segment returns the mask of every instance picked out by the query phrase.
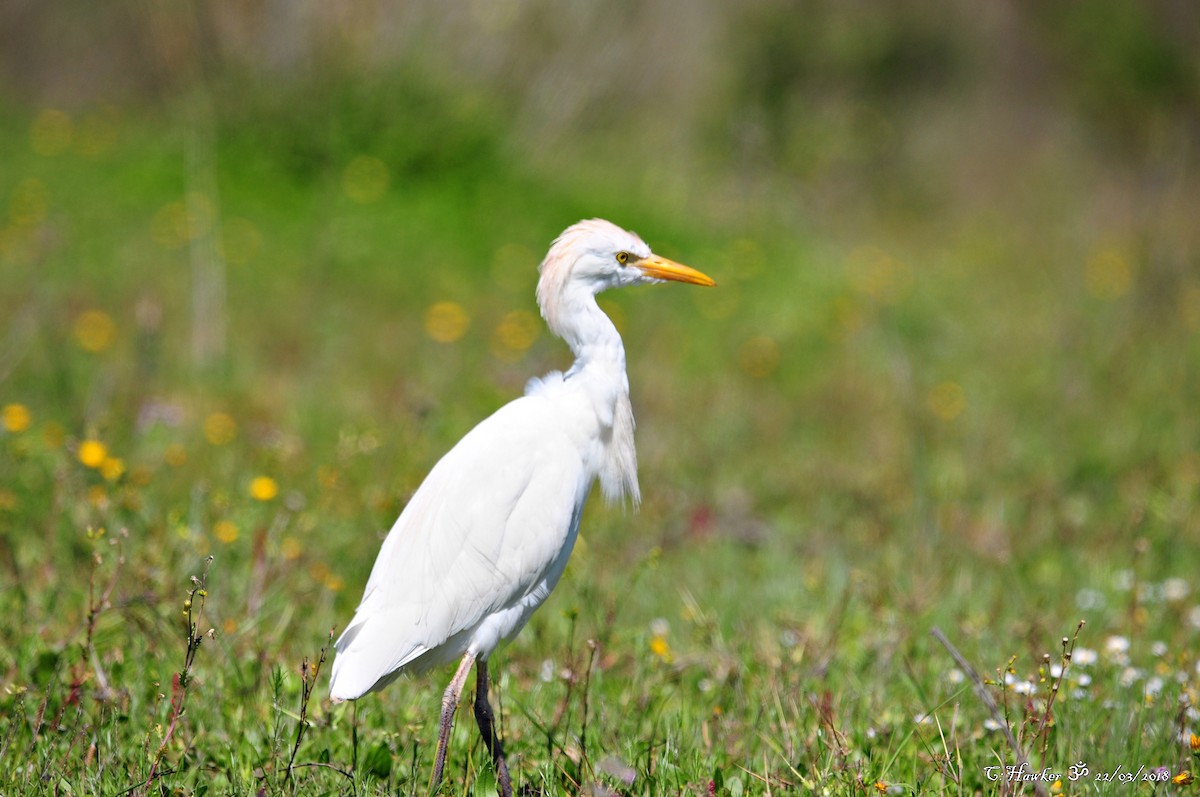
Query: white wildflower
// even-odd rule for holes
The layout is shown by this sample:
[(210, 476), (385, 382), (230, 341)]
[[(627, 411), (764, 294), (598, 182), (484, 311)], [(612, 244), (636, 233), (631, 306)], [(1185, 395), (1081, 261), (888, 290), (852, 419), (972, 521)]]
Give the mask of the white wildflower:
[(1163, 589), (1166, 600), (1170, 602), (1179, 602), (1185, 599), (1191, 591), (1189, 583), (1184, 578), (1169, 578), (1163, 582)]
[(1080, 647), (1075, 649), (1072, 655), (1072, 662), (1077, 665), (1082, 666), (1088, 666), (1095, 663), (1098, 659), (1098, 655), (1096, 651), (1088, 648), (1084, 648)]
[(1103, 593), (1098, 590), (1089, 588), (1082, 588), (1076, 593), (1075, 600), (1078, 608), (1085, 611), (1094, 610), (1099, 610), (1105, 608), (1107, 602)]

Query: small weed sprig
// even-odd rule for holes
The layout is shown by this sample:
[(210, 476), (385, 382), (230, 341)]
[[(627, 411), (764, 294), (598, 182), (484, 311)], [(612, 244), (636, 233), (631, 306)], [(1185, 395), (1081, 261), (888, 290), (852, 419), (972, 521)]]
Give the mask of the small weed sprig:
[[(109, 680), (102, 666), (96, 650), (94, 638), (99, 619), (103, 611), (111, 606), (110, 599), (118, 581), (125, 559), (121, 546), (128, 533), (124, 528), (113, 542), (116, 547), (116, 561), (111, 575), (101, 594), (97, 597), (97, 573), (103, 561), (103, 557), (98, 549), (106, 531), (102, 528), (96, 529), (88, 528), (87, 537), (93, 544), (92, 568), (89, 577), (88, 608), (85, 624), (85, 638), (82, 651), (83, 659), (90, 662), (96, 677), (101, 699), (109, 699), (113, 693)], [(82, 676), (76, 680), (82, 682)]]
[(320, 651), (319, 657), (315, 665), (311, 665), (307, 656), (302, 660), (301, 671), (302, 678), (300, 710), (296, 735), (283, 780), (284, 785), (291, 784), (295, 762), (305, 731), (309, 724), (308, 717), (308, 706), (330, 646), (333, 642), (334, 629), (331, 629), (326, 642)]
[(1050, 722), (1052, 714), (1052, 709), (1071, 662), (1078, 637), (1087, 621), (1081, 619), (1078, 624), (1072, 637), (1062, 637), (1062, 651), (1060, 661), (1060, 670), (1057, 678), (1053, 679), (1051, 688), (1048, 695), (1041, 720), (1036, 735), (1041, 738), (1041, 761), (1045, 763), (1047, 754)]
[(186, 623), (186, 649), (183, 669), (173, 675), (170, 718), (162, 740), (154, 756), (147, 779), (141, 786), (141, 793), (147, 793), (151, 784), (160, 776), (159, 767), (172, 737), (184, 712), (196, 655), (205, 637), (215, 638), (215, 630), (210, 628), (206, 633), (198, 633), (207, 595), (207, 577), (213, 560), (213, 556), (207, 556), (201, 576), (191, 576), (191, 586), (184, 604), (184, 615)]
[[(588, 660), (584, 675), (582, 699), (582, 714), (580, 738), (581, 755), (584, 761), (588, 762), (589, 770), (591, 769), (587, 751), (587, 736), (589, 712), (589, 696), (591, 676), (594, 668), (599, 646), (595, 639), (588, 639), (587, 644), (589, 652)], [(594, 771), (589, 774), (594, 778)]]
[[(931, 628), (931, 635), (943, 646), (972, 683), (978, 696), (998, 724), (1019, 764), (1029, 766), (1028, 757), (1012, 732), (1010, 725), (986, 687), (985, 683), (973, 666), (957, 649), (938, 626)], [(1049, 797), (1046, 790), (1039, 782), (1034, 782), (1031, 787), (1039, 797)], [(1003, 684), (1003, 675), (1000, 682)]]

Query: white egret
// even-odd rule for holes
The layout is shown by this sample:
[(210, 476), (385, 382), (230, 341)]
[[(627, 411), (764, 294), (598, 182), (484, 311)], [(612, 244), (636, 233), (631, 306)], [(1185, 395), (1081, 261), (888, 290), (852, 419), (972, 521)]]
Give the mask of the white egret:
[(403, 673), (417, 673), (458, 659), (460, 664), (444, 695), (431, 792), (440, 785), (454, 714), (471, 667), (478, 662), (475, 702), (475, 719), (494, 762), (503, 795), (511, 795), (511, 783), (488, 697), (488, 654), (515, 636), (557, 584), (575, 544), (584, 503), (597, 476), (606, 499), (640, 501), (624, 344), (612, 322), (597, 305), (596, 294), (610, 288), (667, 280), (709, 286), (715, 281), (697, 271), (654, 254), (638, 236), (599, 218), (570, 226), (553, 243), (541, 265), (536, 300), (551, 331), (565, 340), (576, 357), (571, 369), (530, 380), (523, 395), (478, 424), (434, 466), (385, 538), (353, 619), (337, 642), (330, 689), (333, 701), (352, 700), (383, 687)]

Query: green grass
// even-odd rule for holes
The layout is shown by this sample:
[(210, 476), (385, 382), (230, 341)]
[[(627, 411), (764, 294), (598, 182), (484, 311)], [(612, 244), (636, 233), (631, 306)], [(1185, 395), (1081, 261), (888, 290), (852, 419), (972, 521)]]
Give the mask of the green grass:
[[(1060, 785), (1066, 794), (1126, 794), (1134, 787), (1094, 781), (1094, 773), (1166, 766), (1172, 776), (1196, 764), (1183, 735), (1197, 732), (1200, 595), (1199, 285), (1186, 269), (1165, 269), (1152, 239), (1114, 239), (1085, 217), (1082, 186), (1008, 209), (943, 208), (943, 220), (820, 232), (781, 222), (775, 210), (671, 212), (593, 165), (552, 176), (510, 165), (511, 142), (485, 103), (450, 108), (410, 88), (403, 98), (429, 125), (405, 127), (385, 110), (357, 112), (380, 87), (329, 107), (299, 96), (219, 95), (213, 147), (169, 112), (111, 112), (112, 136), (89, 148), (82, 114), (61, 151), (29, 134), (38, 109), (10, 108), (0, 129), (5, 216), (0, 234), (0, 404), (10, 405), (0, 443), (0, 793), (425, 793), (445, 673), (399, 683), (350, 707), (327, 702), (327, 671), (310, 680), (332, 630), (349, 619), (383, 534), (431, 464), (480, 418), (520, 391), (527, 377), (567, 364), (567, 350), (541, 327), (528, 348), (505, 346), (497, 329), (511, 312), (532, 313), (535, 266), (552, 236), (579, 217), (602, 214), (640, 231), (655, 248), (716, 276), (719, 289), (655, 288), (604, 298), (625, 333), (638, 426), (644, 503), (639, 512), (590, 504), (581, 543), (561, 585), (518, 640), (493, 659), (502, 728), (518, 788), (527, 793), (759, 794), (787, 792), (944, 794), (1007, 793), (985, 768), (1014, 763), (1014, 753), (966, 676), (929, 632), (939, 626), (981, 674), (1036, 770), (1087, 763), (1089, 778)], [(221, 243), (226, 256), (227, 351), (204, 365), (192, 358), (192, 246)], [(470, 718), (459, 717), (443, 793), (487, 793), (495, 783)], [(361, 203), (345, 187), (347, 165), (366, 154), (388, 166), (387, 189)], [(439, 344), (426, 333), (424, 315), (435, 301), (455, 301), (470, 320), (460, 340)], [(1051, 673), (1082, 618), (1074, 661), (1060, 680)], [(104, 444), (108, 472), (81, 462), (88, 439)], [(212, 170), (187, 168), (189, 147), (216, 155)], [(256, 477), (273, 479), (278, 495), (250, 495)], [(190, 227), (181, 200), (205, 192)], [(1177, 786), (1141, 784), (1137, 793), (1169, 793)]]

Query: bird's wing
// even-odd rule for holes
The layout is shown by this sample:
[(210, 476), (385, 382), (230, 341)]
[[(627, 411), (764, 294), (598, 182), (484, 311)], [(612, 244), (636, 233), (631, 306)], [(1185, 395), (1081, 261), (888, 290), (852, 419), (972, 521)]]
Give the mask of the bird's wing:
[(491, 613), (515, 604), (535, 588), (562, 554), (590, 482), (578, 445), (566, 434), (560, 406), (537, 396), (527, 396), (510, 403), (474, 428), (433, 468), (386, 537), (353, 620), (338, 642), (331, 691), (335, 697), (355, 698), (397, 670), (461, 632), (471, 629)]

